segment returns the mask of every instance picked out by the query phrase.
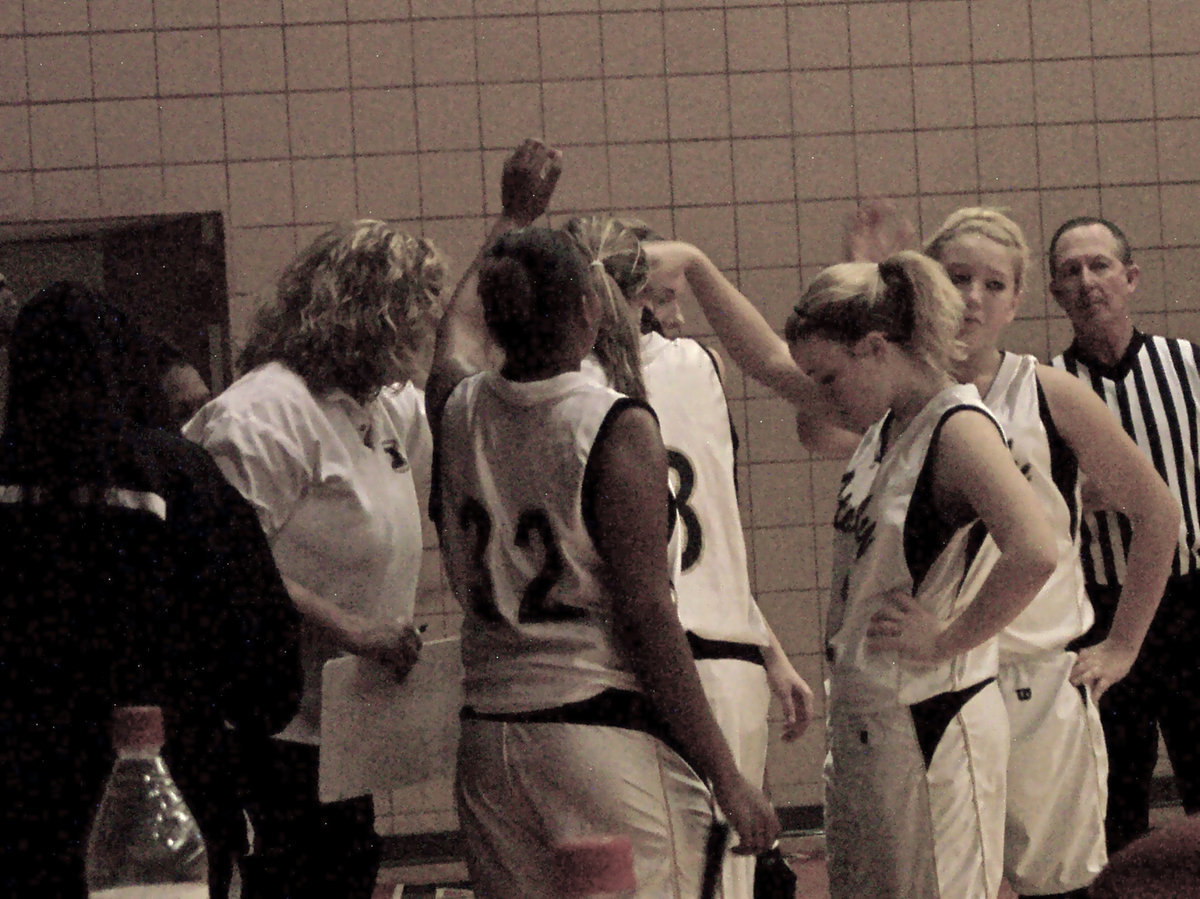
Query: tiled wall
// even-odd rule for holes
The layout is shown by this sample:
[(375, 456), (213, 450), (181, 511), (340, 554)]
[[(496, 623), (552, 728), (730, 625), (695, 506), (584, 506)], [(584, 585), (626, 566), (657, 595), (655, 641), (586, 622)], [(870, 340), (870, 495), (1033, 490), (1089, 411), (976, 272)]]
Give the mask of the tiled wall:
[[(358, 215), (398, 219), (438, 241), (461, 268), (470, 258), (497, 203), (497, 173), (505, 151), (526, 135), (540, 134), (564, 148), (567, 168), (553, 206), (554, 219), (578, 211), (626, 210), (705, 248), (779, 326), (806, 276), (840, 257), (840, 220), (863, 196), (892, 194), (925, 232), (956, 205), (981, 201), (1009, 206), (1036, 248), (1068, 214), (1102, 212), (1127, 226), (1145, 273), (1137, 319), (1151, 329), (1200, 339), (1200, 93), (1200, 4), (1178, 0), (914, 0), (910, 2), (768, 2), (760, 0), (415, 0), (5, 0), (0, 5), (0, 219), (20, 221), (217, 210), (225, 215), (234, 340), (280, 266), (326, 222)], [(820, 588), (828, 583), (829, 522), (838, 463), (811, 458), (793, 440), (789, 408), (734, 373), (729, 393), (744, 444), (742, 480), (746, 530), (759, 598), (798, 666), (819, 690)], [(772, 745), (769, 781), (780, 805), (819, 803), (820, 725), (797, 746)], [(1069, 328), (1045, 295), (1041, 269), (1034, 271), (1012, 346), (1044, 355), (1065, 345)], [(382, 809), (389, 830), (446, 826), (448, 794), (441, 788)], [(434, 635), (455, 628), (451, 606), (434, 593), (421, 603)], [(437, 557), (430, 552), (427, 582), (436, 582)]]

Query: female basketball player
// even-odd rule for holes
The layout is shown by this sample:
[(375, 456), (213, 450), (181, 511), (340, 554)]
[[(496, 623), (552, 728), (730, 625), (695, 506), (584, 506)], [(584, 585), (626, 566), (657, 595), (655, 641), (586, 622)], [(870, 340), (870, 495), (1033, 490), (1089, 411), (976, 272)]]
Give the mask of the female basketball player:
[[(751, 592), (734, 475), (736, 441), (725, 396), (719, 356), (688, 338), (669, 339), (651, 330), (640, 335), (640, 359), (649, 402), (658, 418), (672, 475), (682, 537), (681, 569), (674, 579), (678, 609), (709, 702), (743, 774), (755, 786), (763, 784), (768, 744), (768, 708), (772, 690), (779, 699), (785, 715), (784, 740), (794, 740), (802, 734), (812, 713), (812, 692), (794, 669), (758, 607)], [(646, 321), (643, 310), (653, 313), (664, 308), (644, 286), (649, 268), (636, 233), (619, 220), (605, 217), (572, 218), (563, 228), (591, 258), (600, 259), (622, 292), (629, 306), (612, 325), (618, 332), (632, 321)], [(751, 899), (754, 882), (754, 859), (729, 854), (722, 869), (723, 899)]]
[[(522, 227), (493, 241), (478, 258), (478, 301), (472, 275), (463, 280), (441, 329), (427, 393), (439, 460), (436, 506), (449, 578), (464, 609), (463, 642), (466, 699), (455, 793), (472, 875), (484, 896), (557, 897), (552, 854), (559, 843), (604, 833), (625, 833), (633, 843), (638, 896), (684, 896), (698, 893), (714, 793), (750, 853), (768, 849), (779, 827), (767, 800), (740, 776), (706, 702), (670, 597), (667, 567), (667, 466), (657, 427), (646, 405), (596, 384), (578, 371), (594, 340), (601, 266), (590, 266), (563, 233)], [(496, 232), (527, 224), (540, 215), (556, 177), (556, 153), (529, 141), (506, 165), (504, 216)], [(501, 372), (481, 371), (485, 338), (479, 323), (506, 354)], [(710, 795), (697, 773), (713, 783)]]
[(853, 427), (867, 430), (842, 479), (835, 522), (834, 590), (826, 628), (830, 678), (826, 816), (831, 896), (996, 896), (1000, 886), (1008, 732), (997, 677), (996, 635), (1034, 596), (1054, 568), (1053, 532), (1040, 512), (1036, 496), (1010, 457), (1002, 432), (972, 386), (957, 384), (948, 372), (959, 353), (956, 338), (963, 315), (962, 301), (938, 264), (919, 254), (903, 251), (880, 264), (848, 263), (827, 268), (808, 287), (787, 324), (786, 337), (799, 367), (814, 380), (826, 401)]
[[(1034, 600), (1000, 635), (1000, 686), (1008, 713), (1012, 739), (1008, 768), (1004, 875), (1019, 894), (1031, 896), (1082, 896), (1105, 863), (1104, 823), (1107, 761), (1095, 700), (1126, 674), (1135, 659), (1164, 588), (1181, 516), (1165, 484), (1101, 400), (1077, 378), (1025, 356), (1003, 351), (998, 344), (1020, 301), (1029, 252), (1019, 225), (993, 208), (964, 208), (952, 213), (926, 244), (926, 253), (941, 262), (962, 296), (966, 312), (960, 337), (967, 354), (953, 368), (957, 379), (974, 385), (1009, 437), (1013, 455), (1041, 500), (1045, 515), (1055, 528), (1058, 563), (1054, 574)], [(1125, 583), (1112, 627), (1105, 642), (1076, 654), (1066, 648), (1089, 630), (1094, 616), (1084, 590), (1079, 548), (1080, 468), (1087, 478), (1089, 498), (1126, 514), (1132, 533)]]

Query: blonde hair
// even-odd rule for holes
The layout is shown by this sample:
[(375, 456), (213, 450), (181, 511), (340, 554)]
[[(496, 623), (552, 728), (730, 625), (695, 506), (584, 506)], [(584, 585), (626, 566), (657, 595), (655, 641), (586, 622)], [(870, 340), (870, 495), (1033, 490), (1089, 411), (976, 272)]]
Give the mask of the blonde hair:
[(640, 262), (648, 270), (638, 239), (630, 229), (615, 219), (602, 216), (573, 217), (562, 228), (590, 262), (591, 286), (600, 302), (601, 316), (595, 345), (593, 351), (614, 389), (634, 398), (645, 399), (647, 395), (641, 369), (640, 338), (628, 301), (634, 295), (627, 292), (625, 285), (644, 284), (644, 275), (638, 284), (635, 273)]
[(293, 261), (278, 278), (275, 302), (260, 311), (239, 363), (243, 372), (270, 361), (281, 361), (301, 376), (314, 394), (340, 388), (359, 400), (369, 399), (383, 387), (411, 371), (442, 315), (445, 266), (442, 256), (429, 241), (406, 234), (379, 220), (359, 220), (337, 225), (315, 238)]
[(993, 207), (963, 207), (950, 214), (935, 233), (926, 242), (924, 252), (932, 258), (941, 261), (946, 247), (952, 240), (965, 235), (977, 235), (986, 238), (1011, 251), (1013, 256), (1014, 287), (1017, 291), (1021, 289), (1030, 258), (1030, 250), (1020, 226), (1001, 210)]
[(939, 264), (923, 254), (905, 250), (892, 255), (879, 264), (863, 262), (842, 263), (825, 269), (808, 285), (787, 322), (786, 337), (790, 345), (811, 335), (849, 345), (876, 331), (929, 366), (946, 373), (964, 355), (958, 336), (964, 308), (961, 296)]

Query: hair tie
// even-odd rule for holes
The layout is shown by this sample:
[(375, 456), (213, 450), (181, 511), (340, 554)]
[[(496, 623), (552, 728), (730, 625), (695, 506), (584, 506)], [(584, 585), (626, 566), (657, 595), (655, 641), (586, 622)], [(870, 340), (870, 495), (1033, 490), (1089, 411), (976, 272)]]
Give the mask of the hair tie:
[(589, 264), (589, 266), (593, 266), (597, 267), (604, 268), (604, 263), (599, 259), (593, 259)]
[(885, 298), (890, 305), (892, 334), (888, 337), (904, 342), (911, 340), (915, 326), (916, 312), (916, 300), (915, 287), (903, 264), (892, 256), (878, 264), (878, 271), (885, 288)]

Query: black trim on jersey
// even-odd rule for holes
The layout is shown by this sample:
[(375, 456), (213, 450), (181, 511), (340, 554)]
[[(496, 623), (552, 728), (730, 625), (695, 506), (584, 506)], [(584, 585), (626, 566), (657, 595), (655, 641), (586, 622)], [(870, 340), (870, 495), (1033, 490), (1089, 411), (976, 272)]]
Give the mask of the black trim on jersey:
[(988, 685), (994, 682), (995, 678), (988, 678), (983, 681), (962, 690), (941, 693), (909, 706), (917, 740), (927, 770), (948, 725), (969, 701)]
[(658, 739), (677, 753), (695, 770), (699, 771), (686, 754), (681, 743), (674, 738), (667, 723), (647, 697), (636, 691), (608, 688), (587, 699), (549, 708), (519, 712), (480, 712), (470, 706), (464, 706), (460, 711), (460, 719), (527, 724), (560, 724), (613, 727), (645, 733)]
[(711, 349), (701, 342), (692, 338), (688, 338), (698, 345), (705, 353), (709, 358), (712, 363), (719, 382), (724, 390), (723, 380), (721, 376), (721, 369), (714, 353)]
[(442, 475), (441, 470), (441, 461), (443, 454), (440, 448), (441, 440), (434, 440), (431, 461), (430, 484), (430, 493), (428, 501), (428, 515), (434, 525), (440, 541), (442, 537), (442, 516), (443, 506), (441, 494)]
[(442, 478), (441, 467), (444, 454), (441, 448), (442, 440), (441, 435), (447, 410), (451, 405), (451, 400), (463, 387), (469, 381), (483, 372), (474, 372), (463, 377), (454, 385), (443, 403), (437, 421), (430, 417), (429, 422), (433, 440), (430, 479), (430, 492), (428, 504), (428, 515), (434, 525), (440, 541), (442, 537), (443, 517), (443, 508), (441, 492)]
[[(581, 488), (581, 512), (583, 521), (589, 535), (595, 544), (598, 531), (598, 524), (595, 513), (595, 481), (598, 476), (593, 465), (597, 449), (607, 437), (617, 417), (628, 408), (637, 407), (645, 409), (653, 416), (656, 423), (658, 419), (652, 408), (646, 401), (623, 396), (613, 403), (597, 430), (585, 467)], [(677, 513), (672, 496), (668, 503), (668, 534), (673, 529)]]
[(964, 582), (968, 573), (983, 545), (989, 533), (983, 521), (979, 520), (972, 525), (967, 537), (964, 548), (965, 561), (962, 568), (958, 589), (961, 591)]
[(737, 459), (740, 447), (740, 438), (730, 411), (727, 397), (725, 393), (724, 384), (720, 366), (714, 351), (700, 341), (692, 339), (704, 352), (712, 363), (725, 402), (732, 449), (733, 465), (733, 479), (735, 490), (735, 496), (740, 496), (740, 487), (738, 475)]
[[(980, 413), (995, 425), (995, 420), (982, 408), (967, 404), (959, 404), (947, 409), (934, 427), (926, 454), (905, 517), (903, 540), (905, 559), (912, 577), (914, 594), (955, 533), (976, 519), (972, 517), (957, 521), (947, 518), (935, 501), (933, 487), (933, 471), (936, 461), (940, 432), (946, 422), (952, 415), (967, 410)], [(976, 553), (983, 538), (973, 532), (970, 541)]]
[(894, 414), (889, 410), (886, 414), (883, 422), (880, 427), (880, 434), (877, 451), (874, 460), (877, 464), (882, 462), (888, 448), (891, 435), (891, 431), (895, 421)]
[(1076, 499), (1076, 489), (1079, 477), (1078, 458), (1063, 438), (1054, 421), (1040, 381), (1035, 375), (1035, 381), (1040, 418), (1047, 435), (1052, 481), (1065, 502), (1069, 512), (1069, 532), (1073, 540), (1077, 536), (1079, 524), (1080, 509)]
[(689, 630), (685, 634), (694, 660), (738, 660), (766, 667), (762, 647), (756, 644), (743, 643), (705, 638)]

